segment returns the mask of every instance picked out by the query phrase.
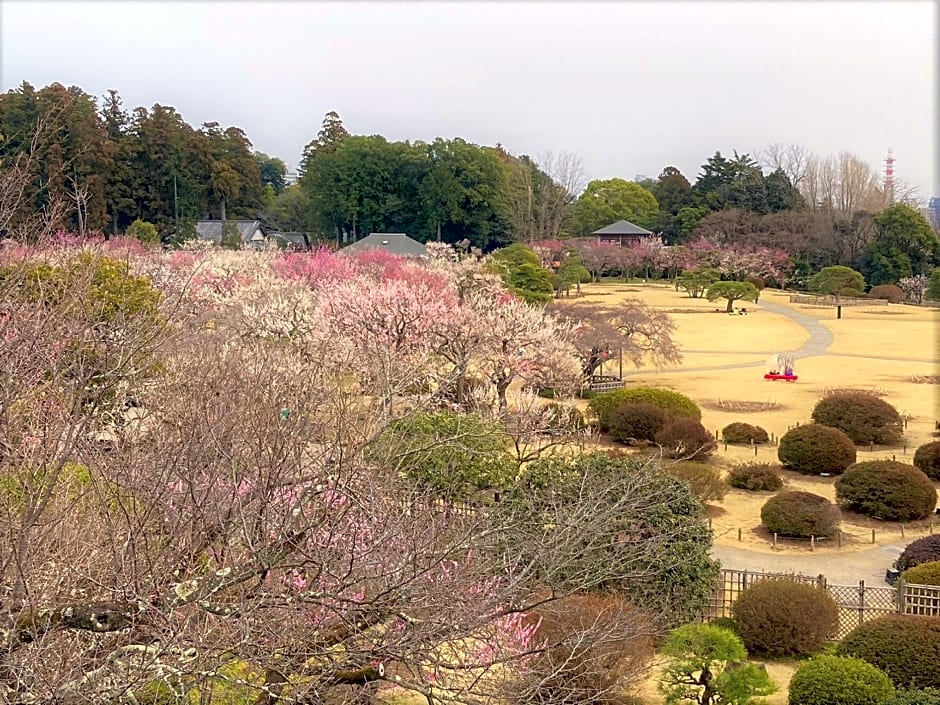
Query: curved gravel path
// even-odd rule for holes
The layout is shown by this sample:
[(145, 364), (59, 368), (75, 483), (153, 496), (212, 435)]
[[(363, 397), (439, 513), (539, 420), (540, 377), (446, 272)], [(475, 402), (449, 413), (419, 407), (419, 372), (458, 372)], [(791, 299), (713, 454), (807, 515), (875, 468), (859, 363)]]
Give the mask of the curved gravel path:
[(830, 583), (854, 585), (861, 580), (872, 586), (883, 585), (886, 572), (903, 550), (904, 545), (879, 545), (868, 549), (848, 551), (844, 553), (802, 553), (795, 554), (762, 552), (725, 545), (713, 545), (712, 555), (719, 560), (724, 568), (763, 572), (800, 573), (813, 576), (823, 574)]
[[(770, 302), (758, 302), (757, 306), (766, 311), (789, 318), (806, 330), (810, 337), (804, 344), (795, 350), (786, 351), (798, 359), (826, 354), (827, 350), (834, 340), (833, 333), (815, 318), (795, 310), (790, 307)], [(765, 365), (765, 360), (751, 363), (733, 363), (725, 365), (685, 368), (661, 370), (651, 370), (628, 372), (624, 376), (636, 376), (646, 374), (666, 374), (691, 373), (761, 367)]]

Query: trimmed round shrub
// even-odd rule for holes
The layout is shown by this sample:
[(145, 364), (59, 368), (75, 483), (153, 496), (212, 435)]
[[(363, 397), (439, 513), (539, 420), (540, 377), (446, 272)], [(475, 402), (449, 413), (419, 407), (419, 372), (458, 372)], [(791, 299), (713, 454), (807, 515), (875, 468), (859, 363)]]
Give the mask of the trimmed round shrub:
[(766, 529), (781, 536), (803, 538), (833, 536), (838, 530), (841, 514), (839, 508), (827, 499), (818, 495), (801, 491), (787, 491), (770, 498), (761, 508), (761, 520)]
[(883, 702), (883, 705), (940, 705), (940, 689), (932, 688), (926, 688), (924, 689), (910, 690), (897, 692), (893, 697)]
[(820, 400), (813, 409), (812, 418), (815, 423), (843, 430), (855, 444), (895, 444), (900, 442), (903, 436), (903, 422), (899, 413), (892, 405), (875, 395), (862, 391), (848, 391), (831, 394)]
[(929, 478), (914, 466), (889, 460), (861, 462), (849, 467), (835, 483), (837, 501), (844, 507), (881, 520), (890, 521), (905, 521), (925, 518), (933, 512), (937, 503), (937, 492)]
[(728, 482), (732, 487), (753, 491), (775, 491), (783, 487), (784, 482), (777, 471), (777, 467), (769, 463), (748, 463), (735, 466), (729, 471)]
[(927, 687), (940, 687), (940, 619), (913, 615), (890, 614), (867, 622), (855, 628), (842, 640), (837, 649), (838, 654), (859, 658), (877, 667), (886, 673), (897, 688), (912, 689)]
[(611, 413), (609, 420), (609, 434), (613, 440), (627, 444), (650, 442), (655, 441), (656, 436), (666, 425), (669, 419), (666, 413), (660, 407), (650, 404), (624, 402)]
[(923, 472), (931, 479), (940, 481), (940, 440), (927, 443), (919, 447), (916, 451), (914, 457), (913, 464)]
[(922, 585), (929, 585), (940, 586), (940, 561), (929, 561), (905, 570), (902, 574), (902, 580), (907, 583)]
[(716, 468), (705, 463), (690, 461), (682, 461), (673, 463), (663, 463), (661, 467), (665, 473), (686, 483), (692, 492), (703, 502), (718, 501), (724, 498), (729, 488), (727, 484), (721, 477), (720, 471)]
[(723, 439), (726, 443), (733, 444), (762, 444), (769, 442), (769, 436), (765, 429), (758, 426), (740, 422), (735, 422), (723, 427), (721, 434)]
[(890, 284), (883, 284), (872, 287), (867, 296), (872, 299), (886, 300), (892, 303), (902, 303), (905, 299), (905, 295), (903, 290), (898, 286)]
[(894, 688), (887, 675), (871, 664), (856, 658), (827, 655), (820, 655), (804, 662), (799, 666), (790, 680), (788, 692), (788, 705), (882, 705), (884, 701), (894, 695)]
[(765, 288), (765, 281), (762, 277), (755, 275), (751, 275), (746, 277), (744, 281), (752, 284), (759, 292)]
[(701, 411), (696, 403), (686, 396), (671, 390), (646, 387), (637, 387), (619, 389), (598, 394), (590, 399), (589, 406), (598, 418), (601, 430), (606, 432), (609, 428), (609, 421), (613, 412), (625, 402), (649, 404), (659, 407), (666, 413), (669, 420), (675, 420), (681, 418), (689, 418), (699, 422), (701, 418)]
[(779, 439), (778, 458), (784, 466), (804, 474), (840, 474), (856, 461), (856, 448), (851, 439), (841, 430), (818, 424), (810, 424), (792, 428)]
[(936, 561), (940, 560), (940, 534), (923, 537), (914, 541), (907, 545), (902, 553), (895, 562), (895, 567), (902, 572), (912, 567), (928, 562)]
[(717, 443), (713, 437), (702, 424), (691, 419), (686, 418), (670, 422), (656, 435), (656, 441), (663, 449), (663, 453), (666, 457), (689, 460), (703, 460), (713, 453), (717, 447)]
[(810, 655), (822, 651), (828, 639), (836, 634), (839, 621), (839, 607), (825, 589), (788, 579), (769, 579), (754, 583), (743, 591), (733, 605), (732, 610), (737, 632), (742, 638), (750, 654), (773, 657)]

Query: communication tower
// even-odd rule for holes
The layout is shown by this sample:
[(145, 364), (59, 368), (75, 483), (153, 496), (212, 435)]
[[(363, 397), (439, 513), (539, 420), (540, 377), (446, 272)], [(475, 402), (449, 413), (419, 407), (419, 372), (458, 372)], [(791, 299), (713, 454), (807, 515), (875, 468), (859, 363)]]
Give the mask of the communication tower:
[(889, 148), (885, 162), (884, 193), (886, 204), (890, 205), (894, 203), (894, 167), (895, 159), (893, 155), (893, 149)]

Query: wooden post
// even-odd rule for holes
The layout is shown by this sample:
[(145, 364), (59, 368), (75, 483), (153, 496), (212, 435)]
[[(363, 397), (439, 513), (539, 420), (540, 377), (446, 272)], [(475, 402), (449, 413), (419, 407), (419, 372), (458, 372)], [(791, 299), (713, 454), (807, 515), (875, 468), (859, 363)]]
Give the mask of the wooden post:
[(724, 450), (727, 451), (728, 449), (728, 443), (726, 440), (724, 443)]
[(871, 542), (873, 545), (875, 542), (875, 530), (874, 527), (871, 531), (871, 537), (872, 535)]
[(753, 447), (754, 451), (754, 456), (757, 457), (758, 448), (755, 444)]
[(719, 440), (719, 431), (717, 428), (715, 431), (715, 439), (716, 441)]
[(811, 539), (810, 548), (811, 552), (815, 550), (815, 537), (811, 535)]
[(838, 539), (838, 548), (842, 548), (843, 534), (843, 533), (840, 528), (837, 533)]
[(895, 454), (892, 454), (892, 461), (894, 462), (896, 461), (896, 457)]
[(904, 523), (901, 523), (900, 525), (901, 537), (904, 538), (905, 536)]
[(873, 447), (873, 441), (871, 441), (870, 444), (870, 452), (873, 452), (874, 448)]
[(777, 547), (777, 540), (778, 534), (775, 532), (774, 531), (773, 538), (773, 548), (776, 549)]
[(741, 541), (742, 539), (742, 529), (740, 528), (738, 528), (738, 541)]
[(858, 621), (859, 627), (864, 623), (865, 601), (865, 589), (864, 580), (859, 580), (859, 598)]
[(897, 591), (896, 596), (897, 600), (896, 607), (896, 611), (901, 614), (905, 614), (905, 596), (906, 588), (902, 577), (899, 577), (896, 585)]
[(708, 527), (710, 531), (712, 528), (712, 519), (710, 516), (708, 519)]

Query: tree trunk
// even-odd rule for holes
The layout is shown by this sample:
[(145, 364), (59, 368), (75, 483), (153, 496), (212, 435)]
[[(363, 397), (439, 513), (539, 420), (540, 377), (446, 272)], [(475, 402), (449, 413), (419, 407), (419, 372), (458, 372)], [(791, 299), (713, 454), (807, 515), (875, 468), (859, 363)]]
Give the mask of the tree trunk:
[(508, 408), (506, 393), (510, 382), (501, 380), (497, 382), (497, 391), (499, 403), (499, 408), (500, 412), (506, 412)]
[(221, 220), (223, 224), (223, 232), (224, 230), (224, 225), (226, 221), (226, 210), (225, 199), (223, 196), (220, 200), (220, 214)]
[(726, 312), (731, 313), (733, 313), (733, 307), (734, 299), (729, 298), (727, 303)]
[(437, 241), (439, 244), (442, 240), (441, 239), (441, 223), (442, 222), (438, 221), (436, 231)]

